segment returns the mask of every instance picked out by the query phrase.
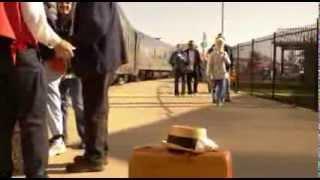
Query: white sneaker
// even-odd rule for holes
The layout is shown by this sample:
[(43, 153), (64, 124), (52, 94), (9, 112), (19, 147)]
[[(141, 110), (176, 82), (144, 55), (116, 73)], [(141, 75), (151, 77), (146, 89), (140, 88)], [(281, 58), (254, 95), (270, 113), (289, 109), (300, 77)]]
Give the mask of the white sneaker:
[(51, 157), (55, 156), (60, 155), (66, 152), (66, 147), (63, 141), (61, 142), (54, 142), (50, 148), (49, 151), (49, 156)]
[(219, 102), (218, 105), (218, 107), (221, 107), (225, 104), (223, 102)]

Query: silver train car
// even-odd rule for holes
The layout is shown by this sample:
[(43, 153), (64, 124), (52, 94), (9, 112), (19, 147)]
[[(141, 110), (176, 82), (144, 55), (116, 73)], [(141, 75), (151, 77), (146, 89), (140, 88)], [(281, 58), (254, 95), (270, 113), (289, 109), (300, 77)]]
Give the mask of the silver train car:
[(168, 77), (172, 69), (169, 63), (169, 59), (174, 49), (174, 46), (147, 35), (137, 30), (132, 26), (120, 6), (118, 10), (120, 15), (126, 47), (128, 58), (128, 63), (122, 66), (118, 69), (116, 73), (115, 82), (124, 83), (132, 81), (143, 80), (158, 78)]

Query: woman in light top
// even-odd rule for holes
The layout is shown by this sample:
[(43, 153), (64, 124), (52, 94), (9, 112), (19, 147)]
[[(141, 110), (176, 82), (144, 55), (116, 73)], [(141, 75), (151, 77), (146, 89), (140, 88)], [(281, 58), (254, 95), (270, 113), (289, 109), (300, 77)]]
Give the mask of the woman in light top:
[(226, 69), (226, 65), (231, 63), (229, 56), (224, 50), (225, 39), (222, 35), (218, 35), (218, 36), (215, 40), (215, 45), (213, 51), (209, 54), (208, 55), (207, 70), (207, 74), (211, 81), (213, 82), (215, 91), (212, 91), (212, 93), (213, 103), (217, 103), (217, 106), (221, 106), (223, 105), (226, 91), (226, 79), (228, 75), (228, 73)]

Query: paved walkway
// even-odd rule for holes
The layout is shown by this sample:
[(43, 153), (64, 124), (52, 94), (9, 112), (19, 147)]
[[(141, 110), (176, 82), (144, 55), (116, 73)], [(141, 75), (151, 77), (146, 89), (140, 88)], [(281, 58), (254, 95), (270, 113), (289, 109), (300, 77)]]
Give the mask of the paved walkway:
[[(317, 175), (317, 113), (307, 109), (295, 107), (264, 99), (257, 98), (241, 94), (233, 95), (233, 102), (220, 109), (210, 103), (210, 97), (206, 92), (206, 86), (201, 84), (199, 95), (195, 96), (176, 97), (172, 96), (172, 80), (158, 80), (133, 83), (112, 87), (110, 91), (111, 100), (110, 123), (110, 151), (109, 164), (104, 172), (96, 173), (66, 174), (64, 170), (65, 163), (70, 162), (74, 156), (83, 152), (70, 148), (67, 153), (50, 159), (49, 177), (128, 177), (128, 160), (135, 145), (157, 144), (166, 137), (167, 129), (174, 124), (181, 124), (202, 126), (208, 129), (208, 135), (221, 146), (231, 150), (233, 155), (234, 177), (313, 177)], [(73, 115), (69, 122), (70, 134), (70, 145), (78, 141)]]

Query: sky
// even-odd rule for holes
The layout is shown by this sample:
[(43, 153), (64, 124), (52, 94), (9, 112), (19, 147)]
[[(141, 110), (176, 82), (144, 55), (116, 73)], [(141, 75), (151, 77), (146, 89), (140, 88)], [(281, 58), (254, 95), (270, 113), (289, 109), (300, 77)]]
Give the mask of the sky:
[[(207, 35), (209, 44), (211, 44), (217, 34), (221, 32), (221, 2), (121, 2), (120, 5), (131, 23), (136, 29), (154, 37), (159, 37), (164, 41), (174, 45), (178, 43), (185, 43), (189, 40), (193, 40), (199, 45), (202, 40), (204, 31)], [(318, 3), (316, 2), (251, 2), (244, 3), (236, 2), (225, 2), (224, 9), (225, 15), (224, 35), (228, 44), (233, 45), (243, 42), (249, 41), (253, 38), (263, 37), (271, 34), (279, 28), (287, 28), (315, 24), (318, 16)]]

